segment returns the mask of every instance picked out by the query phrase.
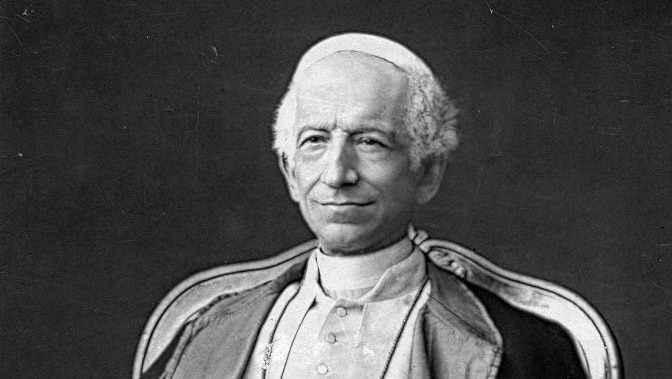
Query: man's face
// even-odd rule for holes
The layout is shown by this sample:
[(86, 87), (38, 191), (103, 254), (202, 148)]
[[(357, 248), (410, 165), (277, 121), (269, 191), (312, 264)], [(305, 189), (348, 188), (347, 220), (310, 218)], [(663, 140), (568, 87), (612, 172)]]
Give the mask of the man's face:
[(409, 150), (409, 140), (402, 118), (408, 86), (406, 76), (395, 66), (378, 58), (354, 52), (340, 52), (332, 55), (316, 63), (309, 69), (297, 89), (296, 138), (296, 151), (293, 161), (288, 163), (285, 172), (292, 197), (299, 204), (304, 218), (319, 240), (324, 251), (335, 255), (371, 251), (387, 246), (403, 236), (409, 223), (416, 204), (427, 201), (417, 195), (423, 184), (422, 170), (412, 171)]

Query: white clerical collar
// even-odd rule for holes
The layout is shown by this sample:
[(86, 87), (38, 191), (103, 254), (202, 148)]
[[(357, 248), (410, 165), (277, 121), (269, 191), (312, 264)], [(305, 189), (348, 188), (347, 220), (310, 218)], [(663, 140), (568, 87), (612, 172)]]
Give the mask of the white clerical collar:
[(374, 287), (386, 270), (407, 258), (413, 250), (411, 240), (406, 236), (397, 242), (381, 250), (372, 253), (348, 256), (330, 256), (323, 253), (319, 248), (316, 252), (316, 261), (319, 272), (320, 283), (323, 290), (328, 293), (368, 289)]

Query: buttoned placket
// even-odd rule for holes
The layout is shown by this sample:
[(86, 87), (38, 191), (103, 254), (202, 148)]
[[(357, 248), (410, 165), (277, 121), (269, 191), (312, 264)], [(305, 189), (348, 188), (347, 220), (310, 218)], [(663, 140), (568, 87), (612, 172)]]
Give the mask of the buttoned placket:
[[(334, 349), (343, 349), (342, 354), (346, 355), (350, 354), (353, 358), (341, 356), (335, 360), (349, 363), (343, 366), (349, 370), (358, 365), (361, 369), (353, 377), (384, 375), (400, 334), (424, 284), (415, 291), (399, 298), (376, 301), (366, 304), (340, 298), (335, 300), (325, 295), (317, 283), (317, 272), (312, 272), (315, 277), (309, 278), (308, 271), (303, 286), (290, 302), (297, 301), (299, 306), (294, 308), (294, 315), (289, 317), (290, 325), (284, 325), (283, 330), (291, 330), (291, 335), (277, 336), (278, 322), (273, 327), (271, 340), (273, 347), (271, 355), (272, 364), (263, 371), (270, 378), (279, 378), (286, 374), (287, 367), (294, 344), (309, 311), (318, 301), (330, 307), (321, 326), (316, 326), (319, 331), (313, 349), (332, 353), (325, 354), (325, 357), (333, 355)], [(329, 360), (316, 358), (313, 364), (313, 375), (323, 376), (344, 375), (344, 373)], [(405, 312), (397, 312), (391, 317), (385, 312), (395, 301), (400, 301)], [(370, 319), (370, 325), (377, 325), (376, 318), (385, 319), (384, 326), (379, 330), (362, 327), (366, 319)], [(366, 359), (373, 356), (385, 357), (385, 359), (370, 360)], [(282, 339), (285, 343), (276, 343)], [(374, 360), (376, 364), (368, 364)], [(361, 363), (355, 364), (355, 359)]]
[[(344, 360), (351, 360), (348, 356), (353, 354), (359, 335), (359, 331), (361, 327), (362, 313), (363, 306), (356, 302), (343, 299), (331, 299), (321, 293), (316, 295), (316, 300), (332, 304), (324, 320), (319, 328), (315, 348), (315, 352), (323, 352), (323, 357), (317, 358), (318, 368), (325, 366), (337, 376), (343, 375), (343, 367), (335, 363)], [(319, 370), (318, 374), (323, 375), (327, 375)]]
[[(417, 301), (422, 290), (427, 283), (426, 279), (419, 289), (410, 294), (404, 295), (403, 300), (408, 305), (408, 310), (402, 314), (400, 319), (385, 325), (381, 330), (393, 333), (392, 343), (375, 346), (364, 344), (362, 340), (368, 338), (362, 334), (368, 335), (369, 339), (372, 332), (368, 332), (362, 327), (357, 328), (354, 344), (364, 356), (369, 356), (384, 353), (385, 359), (376, 371), (380, 371), (380, 378), (384, 377), (391, 359), (392, 355), (410, 314), (414, 308)], [(363, 312), (362, 317), (358, 324), (363, 324), (366, 313), (361, 311), (366, 307), (350, 301), (339, 299), (333, 305), (329, 315), (337, 317), (341, 319), (354, 316), (357, 311)], [(298, 326), (288, 349), (274, 349), (272, 353), (284, 357), (281, 371), (273, 370), (274, 366), (269, 367), (268, 373), (271, 378), (279, 378), (283, 377), (284, 373), (292, 346), (298, 332)], [(315, 365), (315, 369), (318, 375), (336, 374), (331, 368), (330, 363), (326, 361), (321, 361)], [(330, 336), (329, 339), (333, 338), (333, 341), (326, 341), (330, 345), (335, 344), (338, 338), (336, 333), (322, 332), (320, 334), (325, 341)], [(379, 308), (376, 313), (384, 312), (384, 306)], [(356, 373), (354, 377), (360, 377), (359, 375), (367, 375), (364, 373)], [(273, 336), (277, 328), (277, 322), (272, 332)], [(266, 378), (266, 369), (261, 377)], [(308, 310), (306, 308), (302, 322)], [(397, 327), (389, 327), (397, 323)], [(373, 314), (368, 317), (378, 317)]]

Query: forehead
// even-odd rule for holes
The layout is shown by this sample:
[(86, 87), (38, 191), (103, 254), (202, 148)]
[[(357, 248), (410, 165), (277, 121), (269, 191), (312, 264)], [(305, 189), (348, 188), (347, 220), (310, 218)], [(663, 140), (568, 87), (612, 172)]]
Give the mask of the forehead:
[(391, 63), (380, 58), (357, 52), (339, 52), (322, 59), (308, 68), (302, 78), (297, 84), (296, 98), (297, 102), (295, 127), (299, 129), (309, 126), (351, 128), (364, 127), (391, 131), (399, 127), (408, 92), (408, 80), (404, 71)]

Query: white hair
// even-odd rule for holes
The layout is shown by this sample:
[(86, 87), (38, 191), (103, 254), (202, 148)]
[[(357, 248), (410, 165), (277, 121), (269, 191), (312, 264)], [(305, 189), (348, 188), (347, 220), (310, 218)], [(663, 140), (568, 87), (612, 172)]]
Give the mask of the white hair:
[(416, 169), (423, 163), (438, 157), (446, 158), (458, 146), (458, 137), (455, 127), (457, 122), (456, 117), (458, 111), (454, 104), (445, 94), (439, 82), (427, 65), (416, 55), (400, 44), (385, 38), (367, 34), (349, 33), (328, 38), (318, 43), (305, 52), (298, 64), (288, 89), (281, 101), (278, 108), (274, 125), (274, 148), (280, 158), (292, 162), (296, 147), (295, 123), (296, 109), (296, 87), (303, 77), (306, 70), (314, 63), (327, 56), (342, 51), (354, 51), (378, 57), (390, 62), (404, 71), (408, 79), (408, 98), (403, 118), (411, 143), (410, 151), (412, 166)]

